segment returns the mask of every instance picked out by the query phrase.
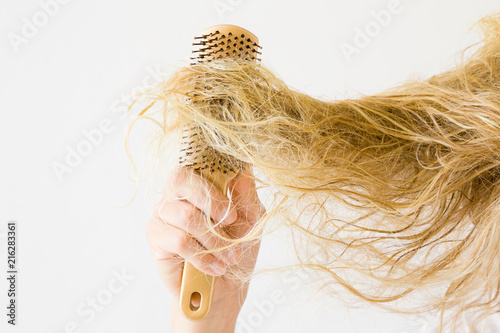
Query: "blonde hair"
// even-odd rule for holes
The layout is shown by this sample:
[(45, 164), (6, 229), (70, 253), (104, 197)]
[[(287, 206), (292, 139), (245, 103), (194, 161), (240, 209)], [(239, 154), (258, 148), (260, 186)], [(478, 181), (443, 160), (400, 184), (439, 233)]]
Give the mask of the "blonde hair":
[[(469, 310), (477, 310), (478, 318), (500, 311), (500, 12), (478, 21), (485, 35), (483, 44), (467, 59), (453, 69), (423, 81), (414, 80), (375, 95), (336, 101), (323, 101), (291, 89), (265, 66), (246, 61), (226, 59), (180, 68), (166, 81), (147, 93), (152, 102), (134, 121), (158, 115), (158, 139), (179, 137), (185, 125), (194, 123), (198, 126), (207, 144), (223, 155), (257, 167), (264, 176), (255, 178), (259, 183), (273, 188), (280, 199), (255, 228), (262, 228), (271, 215), (279, 216), (281, 223), (302, 236), (295, 248), (303, 266), (324, 273), (326, 287), (340, 285), (356, 296), (371, 303), (386, 306), (416, 291), (444, 287), (442, 294), (434, 295), (411, 311), (455, 309), (457, 315)], [(352, 216), (339, 217), (333, 207), (337, 202), (349, 207)], [(302, 204), (306, 205), (297, 216), (287, 211)], [(300, 213), (309, 211), (314, 215), (307, 221)], [(363, 280), (349, 279), (357, 273)], [(153, 105), (160, 105), (159, 111), (153, 112)], [(256, 232), (244, 239), (257, 238)]]

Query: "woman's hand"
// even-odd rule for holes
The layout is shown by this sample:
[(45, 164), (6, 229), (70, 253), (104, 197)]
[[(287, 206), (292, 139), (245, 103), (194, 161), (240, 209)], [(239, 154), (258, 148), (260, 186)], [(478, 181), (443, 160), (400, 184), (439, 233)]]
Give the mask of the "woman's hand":
[[(207, 180), (190, 168), (178, 166), (169, 176), (162, 200), (155, 206), (153, 217), (148, 223), (146, 232), (162, 281), (175, 298), (172, 313), (172, 332), (234, 332), (237, 317), (248, 292), (248, 284), (225, 276), (229, 267), (239, 270), (243, 274), (250, 274), (254, 269), (260, 245), (258, 240), (249, 241), (223, 251), (196, 255), (199, 251), (217, 249), (230, 244), (214, 236), (205, 224), (206, 216), (210, 210), (212, 220), (216, 223), (220, 223), (215, 229), (225, 237), (234, 239), (244, 237), (264, 214), (265, 210), (258, 197), (254, 181), (248, 177), (251, 173), (250, 167), (245, 169), (229, 182), (227, 191), (232, 193), (232, 202)], [(216, 276), (211, 309), (208, 315), (204, 319), (194, 322), (188, 320), (179, 312), (178, 303), (184, 262), (186, 258), (199, 270), (209, 275)], [(211, 207), (207, 206), (209, 201), (204, 197), (206, 192), (202, 189), (208, 190), (211, 198)], [(182, 197), (186, 200), (175, 200), (170, 197)], [(192, 187), (187, 183), (192, 176), (193, 182)]]

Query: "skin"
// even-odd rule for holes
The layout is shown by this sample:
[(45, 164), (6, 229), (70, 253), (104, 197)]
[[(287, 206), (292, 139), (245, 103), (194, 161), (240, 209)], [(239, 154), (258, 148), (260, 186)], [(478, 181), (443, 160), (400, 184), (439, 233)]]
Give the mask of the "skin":
[[(169, 175), (162, 199), (155, 207), (152, 219), (147, 223), (146, 234), (162, 281), (174, 298), (172, 310), (172, 332), (186, 333), (193, 332), (215, 332), (219, 333), (234, 332), (237, 318), (248, 292), (248, 283), (229, 278), (226, 272), (230, 266), (231, 270), (239, 270), (244, 273), (251, 273), (254, 269), (260, 245), (258, 240), (241, 243), (235, 247), (234, 251), (226, 250), (207, 254), (195, 255), (202, 250), (211, 250), (230, 244), (212, 235), (205, 223), (206, 215), (211, 212), (210, 216), (213, 222), (219, 223), (216, 230), (227, 237), (235, 239), (245, 236), (265, 213), (265, 209), (258, 197), (254, 181), (248, 177), (252, 175), (250, 168), (246, 168), (228, 183), (228, 192), (232, 193), (232, 202), (207, 180), (190, 168), (179, 166)], [(198, 269), (208, 275), (216, 276), (211, 310), (205, 319), (193, 322), (187, 319), (180, 313), (178, 306), (183, 264), (186, 258)], [(203, 189), (208, 189), (213, 203), (209, 208)], [(195, 177), (193, 186), (189, 186), (188, 181), (191, 176)], [(169, 196), (183, 197), (185, 200), (175, 200)]]

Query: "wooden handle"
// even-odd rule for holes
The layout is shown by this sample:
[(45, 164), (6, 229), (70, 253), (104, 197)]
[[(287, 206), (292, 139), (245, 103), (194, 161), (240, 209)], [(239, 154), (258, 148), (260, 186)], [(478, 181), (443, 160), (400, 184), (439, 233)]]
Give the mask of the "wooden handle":
[[(190, 262), (186, 261), (184, 265), (180, 295), (179, 307), (180, 307), (182, 313), (190, 320), (199, 320), (205, 318), (210, 309), (212, 296), (213, 292), (214, 278), (213, 276), (207, 275), (195, 268)], [(200, 306), (196, 308), (193, 304), (193, 299), (200, 299)]]

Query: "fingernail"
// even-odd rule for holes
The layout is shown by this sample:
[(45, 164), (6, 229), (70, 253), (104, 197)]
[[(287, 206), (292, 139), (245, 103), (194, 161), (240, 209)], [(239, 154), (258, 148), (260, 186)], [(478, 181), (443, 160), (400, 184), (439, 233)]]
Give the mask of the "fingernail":
[(226, 269), (224, 264), (222, 262), (218, 261), (215, 261), (210, 264), (209, 265), (209, 269), (214, 273), (218, 275), (220, 275), (224, 274)]
[[(231, 209), (227, 214), (227, 216), (221, 221), (225, 224), (231, 224), (236, 221), (237, 217), (237, 212), (235, 208), (231, 208)], [(226, 211), (227, 213), (227, 210)]]

